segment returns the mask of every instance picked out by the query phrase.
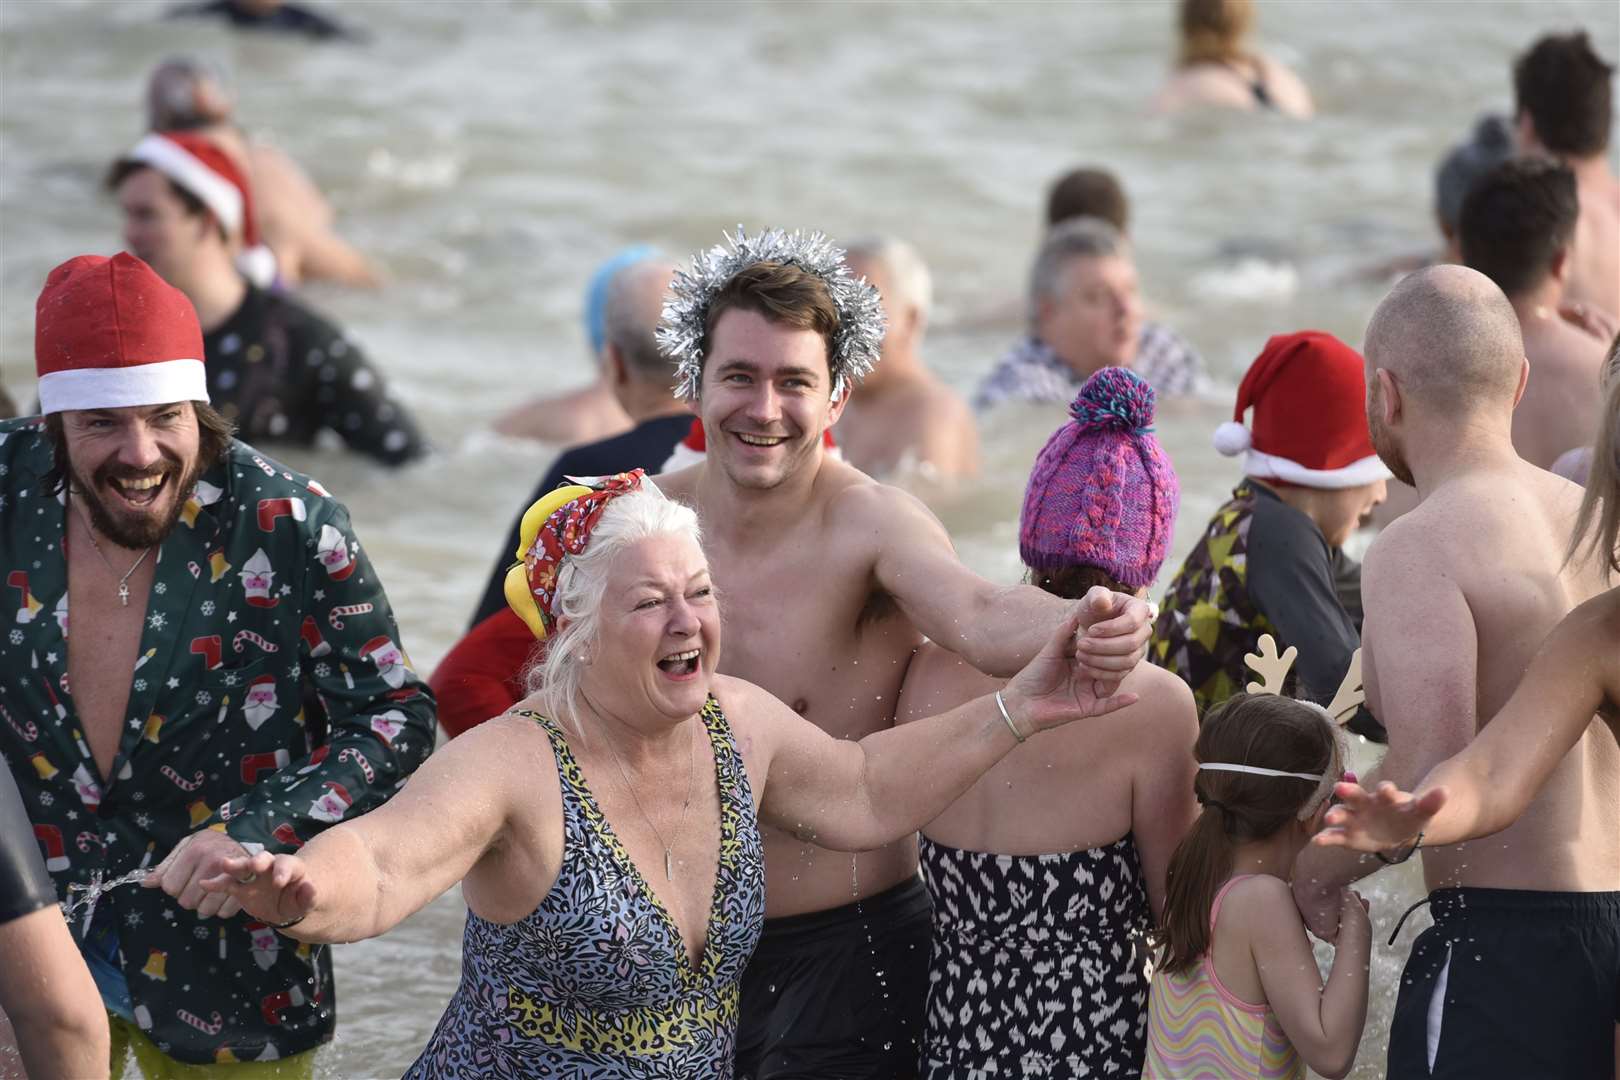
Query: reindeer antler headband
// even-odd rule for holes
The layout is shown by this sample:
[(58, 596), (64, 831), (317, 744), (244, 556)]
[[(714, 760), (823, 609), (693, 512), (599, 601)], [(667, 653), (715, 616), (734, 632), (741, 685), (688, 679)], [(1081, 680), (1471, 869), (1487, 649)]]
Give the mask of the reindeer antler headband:
[[(1297, 814), (1300, 820), (1308, 819), (1327, 798), (1342, 775), (1346, 751), (1342, 730), (1364, 700), (1361, 667), (1361, 649), (1353, 653), (1344, 678), (1329, 705), (1325, 708), (1310, 701), (1294, 699), (1320, 714), (1332, 733), (1333, 751), (1326, 771), (1320, 774), (1284, 771), (1236, 763), (1208, 762), (1198, 765), (1199, 770), (1234, 772), (1261, 776), (1294, 778), (1317, 781), (1317, 789)], [(1249, 694), (1269, 694), (1281, 696), (1286, 678), (1299, 652), (1293, 645), (1279, 656), (1275, 639), (1267, 633), (1258, 640), (1259, 653), (1245, 654), (1245, 664), (1261, 677), (1259, 682), (1249, 682), (1245, 688)]]

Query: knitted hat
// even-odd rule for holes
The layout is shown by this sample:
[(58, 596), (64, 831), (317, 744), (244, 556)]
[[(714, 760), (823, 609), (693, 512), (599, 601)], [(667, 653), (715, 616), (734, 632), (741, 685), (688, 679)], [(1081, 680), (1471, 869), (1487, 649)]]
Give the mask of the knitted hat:
[(1046, 573), (1076, 565), (1096, 566), (1127, 587), (1140, 588), (1152, 585), (1165, 559), (1179, 502), (1179, 484), (1170, 461), (1152, 433), (1156, 395), (1150, 384), (1126, 368), (1104, 367), (1089, 378), (1070, 408), (1071, 421), (1058, 430), (1041, 450), (1031, 474), (1020, 519), (1020, 554), (1026, 566)]
[[(1323, 489), (1347, 489), (1392, 476), (1378, 457), (1372, 443), (1366, 415), (1364, 362), (1360, 354), (1331, 335), (1317, 330), (1271, 337), (1240, 383), (1233, 420), (1220, 425), (1215, 434), (1214, 445), (1225, 456), (1245, 455), (1245, 475)], [(1244, 412), (1253, 407), (1252, 429), (1242, 426)]]
[(57, 267), (49, 275), (37, 302), (35, 334), (36, 371), (42, 412), (148, 406), (188, 400), (208, 402), (202, 336), (193, 304), (183, 293), (168, 284), (138, 258), (123, 252), (113, 257), (79, 256)]

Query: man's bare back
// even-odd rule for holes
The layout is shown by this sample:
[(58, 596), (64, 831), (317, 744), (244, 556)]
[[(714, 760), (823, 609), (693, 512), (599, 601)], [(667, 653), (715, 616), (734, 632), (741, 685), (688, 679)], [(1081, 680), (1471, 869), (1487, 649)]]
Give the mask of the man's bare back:
[(1532, 366), (1525, 393), (1513, 415), (1512, 442), (1519, 455), (1532, 464), (1547, 470), (1567, 450), (1591, 444), (1596, 434), (1602, 404), (1598, 391), (1600, 373), (1605, 359), (1606, 344), (1566, 321), (1555, 311), (1533, 312), (1521, 322), (1525, 352)]
[[(1385, 530), (1368, 555), (1364, 577), (1367, 617), (1364, 633), (1368, 705), (1383, 718), (1402, 707), (1392, 696), (1410, 693), (1461, 650), (1477, 653), (1474, 701), (1465, 703), (1475, 725), (1495, 714), (1509, 698), (1543, 638), (1572, 608), (1603, 590), (1597, 568), (1584, 562), (1563, 566), (1563, 557), (1580, 496), (1579, 488), (1522, 461), (1508, 468), (1462, 474), (1431, 491), (1418, 507)], [(1580, 892), (1613, 890), (1620, 881), (1620, 805), (1613, 797), (1612, 778), (1620, 774), (1620, 747), (1609, 724), (1594, 723), (1526, 812), (1506, 831), (1471, 843), (1423, 851), (1428, 887), (1460, 886)], [(1473, 640), (1422, 639), (1421, 625), (1436, 615), (1440, 625), (1460, 615), (1473, 627)], [(1391, 728), (1392, 740), (1417, 734)], [(1429, 722), (1442, 726), (1451, 718), (1435, 715)]]
[(1578, 170), (1577, 180), (1580, 209), (1573, 249), (1573, 267), (1566, 291), (1566, 300), (1600, 308), (1612, 317), (1620, 318), (1620, 180), (1609, 174), (1605, 166), (1598, 175), (1588, 176)]
[(888, 476), (894, 473), (916, 471), (926, 476), (950, 479), (975, 473), (978, 469), (979, 443), (972, 415), (965, 400), (937, 379), (922, 371), (915, 375), (886, 383), (880, 388), (859, 388), (853, 395), (835, 432), (848, 460), (872, 476)]
[[(877, 484), (852, 467), (824, 458), (810, 496), (793, 520), (774, 520), (767, 529), (750, 522), (729, 520), (706, 505), (699, 488), (703, 465), (656, 478), (661, 491), (696, 508), (704, 530), (704, 547), (721, 602), (724, 631), (720, 671), (758, 684), (835, 737), (856, 739), (891, 726), (907, 665), (923, 638), (893, 601), (877, 591), (874, 577), (877, 546), (872, 531), (859, 527), (887, 502), (908, 497)], [(768, 914), (771, 918), (837, 907), (896, 885), (917, 872), (915, 837), (857, 856), (822, 849), (779, 830), (761, 826), (766, 846)]]

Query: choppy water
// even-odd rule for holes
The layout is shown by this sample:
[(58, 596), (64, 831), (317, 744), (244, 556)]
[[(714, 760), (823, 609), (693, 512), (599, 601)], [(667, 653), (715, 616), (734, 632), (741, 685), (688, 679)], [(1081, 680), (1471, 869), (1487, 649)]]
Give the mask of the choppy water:
[[(375, 295), (314, 289), (309, 298), (346, 323), (390, 374), (442, 450), (434, 459), (397, 475), (328, 453), (285, 453), (344, 497), (390, 592), (414, 660), (427, 672), (462, 628), (500, 534), (552, 452), (484, 435), (488, 419), (517, 398), (587, 379), (579, 294), (594, 263), (628, 242), (651, 242), (685, 254), (733, 224), (811, 226), (842, 236), (885, 230), (912, 240), (933, 266), (939, 303), (926, 355), (952, 383), (966, 390), (1016, 333), (1015, 309), (1049, 178), (1075, 163), (1103, 162), (1121, 173), (1133, 197), (1142, 276), (1156, 312), (1191, 338), (1231, 383), (1270, 333), (1314, 325), (1356, 342), (1382, 287), (1356, 269), (1431, 246), (1431, 164), (1483, 109), (1510, 107), (1509, 60), (1540, 32), (1585, 25), (1608, 57), (1620, 52), (1620, 12), (1609, 2), (1261, 2), (1260, 40), (1310, 81), (1321, 116), (1306, 125), (1257, 116), (1154, 119), (1141, 108), (1165, 70), (1174, 7), (1164, 2), (859, 4), (426, 3), (374, 0), (325, 6), (374, 33), (369, 47), (315, 46), (159, 19), (163, 3), (6, 0), (0, 4), (0, 379), (20, 400), (32, 397), (32, 302), (48, 268), (73, 254), (118, 250), (117, 210), (97, 186), (107, 162), (140, 133), (139, 90), (152, 63), (176, 50), (216, 54), (239, 74), (244, 121), (294, 153), (337, 203), (346, 235), (377, 256), (394, 281)], [(340, 1033), (318, 1064), (324, 1076), (397, 1075), (422, 1047), (457, 977), (461, 904), (453, 892), (383, 939), (340, 949)], [(967, 563), (999, 581), (1016, 577), (1016, 509), (1032, 454), (1057, 418), (1012, 412), (990, 422), (984, 480), (937, 506)], [(1193, 403), (1162, 411), (1159, 427), (1184, 483), (1178, 557), (1236, 476), (1207, 442), (1226, 405)], [(1399, 958), (1378, 939), (1371, 1020), (1356, 1076), (1378, 1076)], [(1381, 935), (1417, 888), (1386, 873), (1370, 889)]]

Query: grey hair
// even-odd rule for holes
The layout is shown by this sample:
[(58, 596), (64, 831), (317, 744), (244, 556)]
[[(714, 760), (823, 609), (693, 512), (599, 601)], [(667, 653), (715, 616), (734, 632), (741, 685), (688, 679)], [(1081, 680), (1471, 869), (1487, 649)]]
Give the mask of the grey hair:
[(1059, 291), (1062, 277), (1071, 262), (1079, 258), (1119, 256), (1127, 252), (1126, 242), (1117, 229), (1101, 218), (1083, 216), (1061, 222), (1048, 231), (1032, 265), (1029, 278), (1029, 318), (1032, 330), (1041, 301), (1055, 298)]
[[(164, 59), (149, 76), (146, 94), (148, 128), (154, 131), (189, 130), (228, 120), (234, 103), (234, 93), (228, 72), (222, 65), (212, 60), (190, 55), (176, 55)], [(200, 84), (212, 83), (226, 111), (218, 115), (201, 110), (198, 92)]]
[(874, 235), (861, 238), (846, 246), (846, 262), (857, 259), (877, 263), (884, 269), (896, 294), (896, 299), (913, 306), (926, 318), (932, 309), (933, 291), (931, 275), (926, 264), (916, 250), (909, 244), (892, 236)]
[(662, 299), (648, 312), (641, 303), (643, 285), (652, 274), (671, 275), (674, 267), (661, 259), (644, 259), (620, 269), (610, 280), (603, 301), (604, 342), (617, 346), (633, 376), (643, 380), (673, 383), (673, 367), (658, 346), (655, 334), (662, 312)]
[(525, 679), (527, 693), (539, 693), (543, 714), (569, 725), (577, 734), (584, 735), (579, 719), (578, 704), (582, 674), (588, 660), (582, 654), (599, 647), (600, 610), (609, 581), (609, 569), (616, 555), (628, 545), (654, 536), (686, 536), (699, 543), (701, 536), (694, 510), (645, 485), (639, 490), (613, 499), (603, 511), (584, 553), (564, 557), (558, 574), (553, 613), (561, 626), (543, 642), (542, 658), (528, 670)]

